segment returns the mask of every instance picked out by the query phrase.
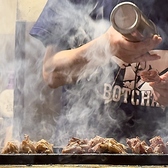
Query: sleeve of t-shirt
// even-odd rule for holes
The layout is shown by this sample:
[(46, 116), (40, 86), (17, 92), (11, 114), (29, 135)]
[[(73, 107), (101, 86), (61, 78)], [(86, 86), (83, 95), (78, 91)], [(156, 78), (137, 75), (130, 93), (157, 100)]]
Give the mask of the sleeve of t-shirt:
[[(87, 12), (88, 12), (90, 11), (85, 8), (86, 4), (85, 4), (83, 9), (79, 4), (81, 3), (76, 4), (72, 3), (68, 0), (48, 0), (42, 12), (39, 17), (30, 31), (30, 35), (38, 39), (46, 46), (50, 44), (57, 44), (65, 48), (70, 48), (75, 45), (80, 45), (84, 41), (88, 41), (90, 36), (88, 32), (86, 32), (88, 28), (87, 24), (93, 22), (91, 18), (89, 18), (89, 13), (88, 14), (88, 18), (86, 18)], [(94, 24), (90, 24), (88, 25), (92, 25)], [(89, 29), (93, 29), (90, 27)], [(75, 40), (78, 39), (78, 41)]]
[[(50, 44), (58, 45), (60, 50), (65, 49), (74, 48), (79, 46), (91, 40), (96, 36), (95, 34), (100, 32), (98, 28), (99, 27), (101, 28), (103, 33), (103, 27), (106, 31), (105, 23), (101, 22), (95, 22), (95, 20), (100, 20), (101, 18), (101, 14), (103, 18), (102, 8), (104, 5), (103, 6), (102, 0), (99, 0), (99, 3), (95, 3), (97, 0), (92, 1), (88, 0), (79, 0), (72, 3), (72, 0), (48, 0), (43, 10), (38, 19), (30, 31), (30, 35), (40, 40), (46, 46)], [(101, 25), (99, 24), (102, 23)]]
[(61, 26), (58, 21), (59, 19), (59, 15), (56, 8), (54, 7), (61, 5), (60, 1), (59, 3), (59, 0), (48, 0), (48, 1), (45, 6), (42, 12), (39, 17), (30, 31), (30, 35), (40, 40), (45, 46), (51, 43), (53, 43), (54, 39), (53, 34), (54, 36), (54, 29)]

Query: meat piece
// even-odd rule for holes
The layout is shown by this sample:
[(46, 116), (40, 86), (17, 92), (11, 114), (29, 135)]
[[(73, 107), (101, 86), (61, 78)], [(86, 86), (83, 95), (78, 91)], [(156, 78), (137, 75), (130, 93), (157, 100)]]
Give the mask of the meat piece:
[(157, 71), (155, 70), (150, 70), (148, 71), (143, 71), (140, 73), (141, 79), (145, 82), (158, 82), (158, 84), (161, 80), (161, 79)]
[(73, 138), (70, 139), (67, 145), (67, 146), (64, 147), (62, 151), (62, 153), (72, 153), (81, 154), (87, 152), (89, 148), (88, 144), (88, 140), (85, 140), (73, 137)]
[(113, 138), (107, 138), (105, 143), (109, 144), (108, 145), (108, 152), (111, 153), (126, 153), (127, 148), (126, 147), (126, 146), (118, 142)]
[(86, 139), (81, 139), (74, 137), (69, 141), (69, 145), (70, 144), (74, 142), (79, 144), (80, 145), (87, 144), (88, 142), (88, 140)]
[(128, 139), (127, 137), (126, 142), (128, 146), (129, 146), (133, 153), (139, 154), (140, 152), (140, 147), (141, 139), (140, 141), (139, 137), (134, 138)]
[(103, 153), (108, 152), (108, 145), (105, 143), (103, 142), (101, 143), (102, 142), (98, 143), (87, 151), (90, 153)]
[(15, 142), (8, 142), (2, 150), (1, 152), (2, 154), (6, 154), (19, 153), (19, 151), (18, 144)]
[(86, 139), (82, 140), (84, 139), (81, 139), (73, 137), (69, 142), (67, 146), (63, 148), (62, 153), (78, 153), (76, 154), (86, 153), (88, 150), (89, 149), (88, 140)]
[(84, 152), (80, 146), (78, 145), (80, 144), (74, 143), (76, 144), (72, 144), (68, 146), (67, 145), (64, 149), (63, 147), (62, 153), (73, 153), (80, 154), (84, 153)]
[(19, 150), (20, 150), (20, 153), (36, 153), (35, 143), (34, 143), (30, 140), (28, 135), (25, 135), (24, 138), (25, 139), (21, 142)]
[(82, 152), (85, 153), (87, 153), (90, 148), (89, 144), (81, 144), (80, 147), (82, 148)]
[(161, 144), (159, 144), (154, 148), (153, 152), (154, 150), (154, 153), (161, 154), (167, 154), (168, 153), (166, 148), (165, 145)]
[(88, 145), (89, 147), (88, 152), (91, 153), (102, 153), (106, 151), (107, 151), (107, 146), (108, 145), (104, 144), (105, 138), (99, 137), (101, 136), (97, 136), (89, 140)]
[(137, 138), (126, 139), (126, 142), (128, 146), (129, 146), (133, 153), (140, 154), (146, 154), (153, 153), (153, 151), (151, 147), (147, 145), (148, 144), (144, 141), (141, 141), (139, 137), (135, 137)]
[(153, 149), (154, 153), (163, 154), (167, 154), (168, 153), (167, 148), (163, 141), (163, 140), (160, 136), (156, 136), (148, 141), (151, 143), (150, 146), (150, 147)]
[(88, 143), (89, 143), (89, 145), (91, 148), (100, 143), (104, 142), (105, 140), (106, 139), (99, 136), (97, 136), (92, 139), (90, 139)]
[(144, 141), (142, 141), (140, 147), (141, 147), (141, 151), (140, 149), (141, 153), (144, 153), (148, 154), (153, 153), (153, 151), (151, 147)]
[(35, 149), (37, 153), (53, 153), (53, 144), (51, 144), (45, 140), (43, 139), (42, 139), (36, 143), (36, 145)]

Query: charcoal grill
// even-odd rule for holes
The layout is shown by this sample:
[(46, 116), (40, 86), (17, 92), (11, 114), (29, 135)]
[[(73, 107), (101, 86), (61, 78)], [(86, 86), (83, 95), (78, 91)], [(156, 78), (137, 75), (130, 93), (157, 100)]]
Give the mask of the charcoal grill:
[(0, 165), (29, 165), (58, 164), (101, 164), (122, 165), (168, 165), (168, 154), (109, 154), (105, 153), (101, 154), (92, 153), (80, 154), (63, 154), (59, 152), (58, 153), (48, 154), (0, 154)]

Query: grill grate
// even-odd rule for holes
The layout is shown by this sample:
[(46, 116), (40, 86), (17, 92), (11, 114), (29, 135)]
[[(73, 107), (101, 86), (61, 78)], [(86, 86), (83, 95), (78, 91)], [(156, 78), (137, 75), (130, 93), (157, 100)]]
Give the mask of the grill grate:
[(35, 164), (33, 165), (41, 164), (39, 165), (48, 164), (102, 164), (123, 165), (168, 165), (168, 155), (166, 154), (139, 154), (89, 154), (1, 154), (0, 157), (0, 164), (3, 165), (13, 165), (11, 164), (18, 165), (30, 165)]

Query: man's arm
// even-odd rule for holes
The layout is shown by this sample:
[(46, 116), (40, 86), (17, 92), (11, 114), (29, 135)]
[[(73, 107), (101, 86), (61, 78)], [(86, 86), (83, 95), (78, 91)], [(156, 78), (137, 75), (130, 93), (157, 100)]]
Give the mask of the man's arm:
[[(127, 63), (155, 60), (160, 58), (157, 54), (149, 55), (148, 51), (152, 49), (161, 42), (161, 38), (155, 35), (153, 38), (145, 40), (146, 41), (136, 43), (125, 40), (120, 33), (119, 33), (111, 27), (107, 31), (99, 37), (77, 48), (69, 50), (59, 51), (53, 46), (48, 46), (46, 49), (46, 53), (44, 58), (43, 69), (43, 75), (44, 79), (50, 87), (55, 88), (67, 84), (74, 83), (85, 69), (87, 64), (93, 59), (93, 66), (100, 66), (96, 63), (98, 59), (104, 61), (108, 52), (112, 56), (116, 56), (123, 61)], [(98, 61), (99, 64), (101, 64), (101, 61)]]
[(51, 45), (46, 48), (46, 52), (43, 67), (43, 75), (44, 79), (48, 84), (50, 87), (55, 88), (56, 88), (65, 84), (75, 83), (77, 79), (80, 72), (87, 62), (87, 58), (84, 57), (82, 53), (82, 49), (80, 48), (70, 50), (66, 50), (58, 52), (59, 53), (54, 52), (56, 47)]

